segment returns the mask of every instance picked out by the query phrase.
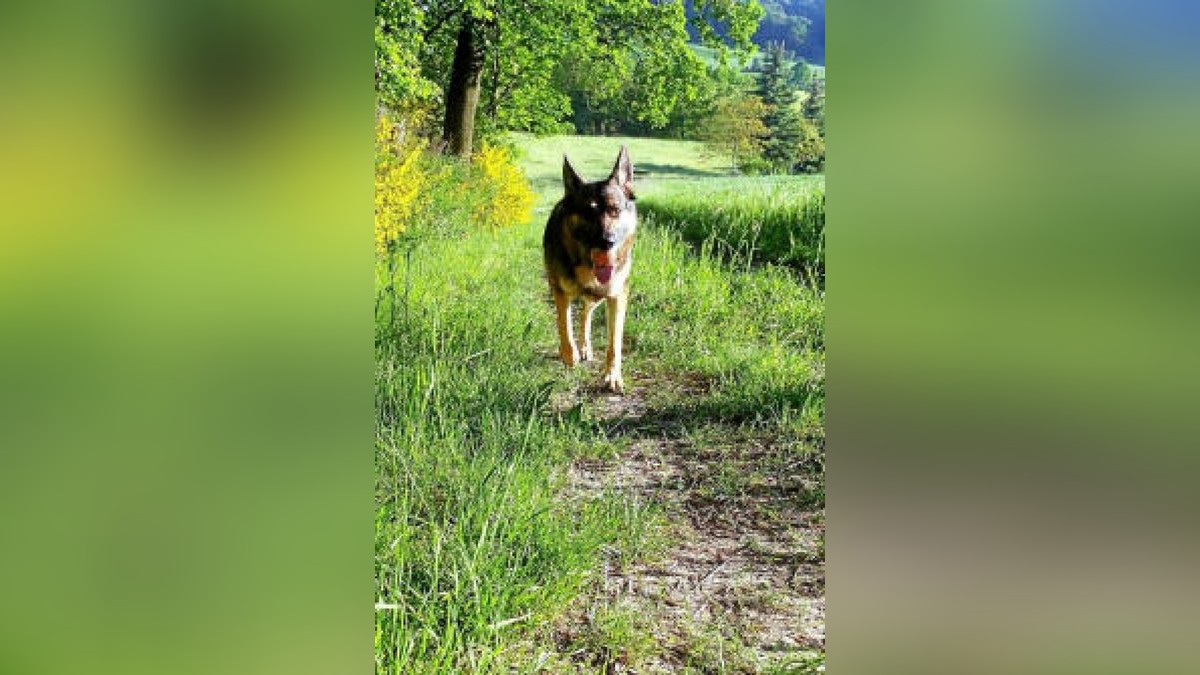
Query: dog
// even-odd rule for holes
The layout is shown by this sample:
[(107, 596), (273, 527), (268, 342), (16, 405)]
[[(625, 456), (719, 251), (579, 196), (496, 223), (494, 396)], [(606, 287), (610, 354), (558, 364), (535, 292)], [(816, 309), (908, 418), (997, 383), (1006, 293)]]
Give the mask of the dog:
[[(560, 357), (568, 368), (592, 359), (591, 320), (594, 309), (601, 300), (605, 301), (608, 332), (607, 356), (602, 385), (613, 393), (623, 394), (622, 347), (632, 261), (632, 250), (637, 227), (637, 216), (633, 183), (633, 167), (626, 147), (622, 146), (611, 174), (606, 180), (589, 183), (582, 178), (565, 154), (563, 166), (564, 197), (556, 204), (546, 224), (543, 241), (546, 276), (556, 309)], [(577, 343), (572, 327), (572, 303), (577, 297), (582, 299), (582, 312)]]

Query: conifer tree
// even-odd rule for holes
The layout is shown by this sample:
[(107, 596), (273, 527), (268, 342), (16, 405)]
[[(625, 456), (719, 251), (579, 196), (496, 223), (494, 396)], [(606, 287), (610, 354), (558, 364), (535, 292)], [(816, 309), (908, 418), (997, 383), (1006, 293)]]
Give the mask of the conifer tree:
[(825, 79), (813, 76), (806, 86), (806, 96), (803, 106), (803, 116), (814, 123), (819, 130), (823, 138), (825, 134)]
[(797, 92), (792, 83), (792, 74), (795, 64), (788, 56), (782, 43), (773, 43), (765, 50), (762, 77), (759, 88), (759, 95), (768, 107), (764, 122), (769, 130), (769, 135), (764, 141), (762, 155), (777, 172), (792, 172), (799, 159), (799, 146), (804, 136), (802, 113), (797, 108)]

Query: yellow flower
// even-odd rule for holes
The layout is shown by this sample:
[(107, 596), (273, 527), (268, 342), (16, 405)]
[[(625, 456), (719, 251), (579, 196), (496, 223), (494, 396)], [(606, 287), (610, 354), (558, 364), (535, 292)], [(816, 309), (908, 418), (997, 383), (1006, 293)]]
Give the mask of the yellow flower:
[(474, 158), (476, 166), (481, 170), (486, 189), (490, 192), (491, 198), (476, 215), (479, 222), (490, 227), (494, 230), (518, 224), (527, 221), (531, 218), (534, 201), (534, 194), (520, 169), (515, 165), (508, 151), (504, 148), (484, 144)]
[(393, 142), (397, 127), (382, 115), (376, 126), (376, 148), (374, 220), (375, 237), (377, 252), (384, 255), (408, 228), (419, 208), (429, 178), (423, 170), (420, 150), (413, 149), (401, 154)]

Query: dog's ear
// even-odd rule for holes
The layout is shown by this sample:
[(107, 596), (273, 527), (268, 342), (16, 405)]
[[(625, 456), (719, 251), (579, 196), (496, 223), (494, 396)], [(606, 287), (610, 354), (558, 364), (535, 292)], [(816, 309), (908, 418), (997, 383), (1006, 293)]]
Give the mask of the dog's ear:
[(620, 186), (624, 191), (627, 198), (634, 199), (633, 182), (633, 166), (626, 146), (622, 145), (615, 165), (609, 180)]
[(584, 179), (580, 176), (571, 163), (568, 157), (564, 153), (563, 174), (563, 181), (565, 190), (568, 195), (576, 193), (582, 188), (585, 183)]

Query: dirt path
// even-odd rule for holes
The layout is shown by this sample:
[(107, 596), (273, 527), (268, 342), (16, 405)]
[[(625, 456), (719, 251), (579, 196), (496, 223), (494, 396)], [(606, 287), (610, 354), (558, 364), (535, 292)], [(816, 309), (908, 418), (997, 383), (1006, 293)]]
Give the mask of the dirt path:
[(655, 402), (704, 395), (704, 382), (674, 379), (632, 381), (628, 396), (616, 397), (589, 388), (558, 398), (552, 405), (561, 410), (582, 405), (618, 442), (619, 454), (611, 459), (575, 461), (571, 471), (568, 498), (590, 499), (613, 491), (625, 500), (658, 506), (665, 517), (665, 538), (659, 555), (623, 567), (616, 556), (608, 556), (598, 586), (557, 629), (556, 640), (562, 653), (582, 668), (609, 673), (695, 673), (817, 672), (813, 654), (824, 652), (824, 496), (819, 455), (799, 450), (796, 442), (678, 416), (678, 410)]

